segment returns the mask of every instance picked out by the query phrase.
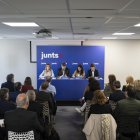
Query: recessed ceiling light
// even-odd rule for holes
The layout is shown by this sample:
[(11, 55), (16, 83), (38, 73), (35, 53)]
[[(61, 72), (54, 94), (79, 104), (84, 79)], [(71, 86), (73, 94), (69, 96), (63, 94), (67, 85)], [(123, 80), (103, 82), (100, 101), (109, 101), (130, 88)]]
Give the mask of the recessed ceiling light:
[(117, 37), (104, 37), (101, 39), (117, 39)]
[(113, 33), (115, 34), (111, 34), (114, 35), (132, 35), (136, 33)]
[(3, 24), (14, 27), (38, 27), (40, 25), (35, 24), (37, 23), (31, 22), (2, 22)]
[(140, 22), (139, 24), (133, 25), (136, 27), (140, 27)]

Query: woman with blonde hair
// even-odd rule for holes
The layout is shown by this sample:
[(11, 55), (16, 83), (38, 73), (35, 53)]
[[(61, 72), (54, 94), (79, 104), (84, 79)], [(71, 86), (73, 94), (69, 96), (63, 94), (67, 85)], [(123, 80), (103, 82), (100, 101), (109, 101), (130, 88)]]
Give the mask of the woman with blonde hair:
[(122, 91), (124, 91), (125, 93), (127, 86), (134, 86), (134, 78), (132, 76), (128, 76), (127, 78), (126, 76), (126, 85), (123, 85)]
[(106, 101), (108, 101), (106, 97), (102, 91), (101, 90), (97, 90), (94, 92), (93, 103), (90, 108), (89, 115), (87, 116), (90, 116), (90, 114), (111, 114), (112, 112), (111, 105), (106, 103), (108, 102)]
[(52, 69), (50, 64), (46, 64), (45, 69), (46, 70), (43, 70), (41, 74), (39, 76), (40, 79), (43, 79), (47, 77), (55, 77), (54, 74), (53, 70)]

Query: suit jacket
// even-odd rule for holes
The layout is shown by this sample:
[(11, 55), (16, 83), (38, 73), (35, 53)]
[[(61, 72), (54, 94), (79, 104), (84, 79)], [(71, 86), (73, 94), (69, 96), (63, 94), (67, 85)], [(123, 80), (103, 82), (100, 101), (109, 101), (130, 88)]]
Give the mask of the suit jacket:
[[(65, 75), (69, 77), (70, 77), (70, 70), (66, 67), (65, 71)], [(62, 76), (63, 74), (62, 68), (59, 68), (58, 71), (58, 76)]]
[[(99, 73), (97, 69), (95, 69), (94, 73), (94, 77), (99, 77)], [(88, 70), (87, 77), (88, 79), (88, 77), (92, 77), (92, 71), (91, 70), (92, 69)]]
[(16, 109), (16, 105), (12, 103), (11, 103), (8, 101), (4, 100), (0, 100), (0, 119), (3, 119), (4, 117), (5, 112), (8, 111)]
[(120, 100), (125, 99), (125, 95), (124, 92), (123, 92), (120, 90), (115, 90), (114, 92), (110, 94), (109, 99), (110, 100), (115, 101), (113, 102), (118, 102)]
[(44, 128), (43, 128), (38, 120), (37, 115), (35, 112), (24, 110), (26, 109), (20, 108), (18, 108), (12, 111), (6, 112), (4, 118), (5, 126), (8, 131), (21, 132), (25, 132), (33, 130), (34, 131), (35, 139), (36, 140), (40, 140), (40, 138), (39, 133), (42, 132), (40, 133), (44, 132)]
[(13, 82), (7, 81), (9, 82), (2, 83), (1, 88), (8, 88), (9, 90), (9, 92), (14, 92), (15, 91), (15, 87)]
[(38, 119), (42, 125), (44, 125), (43, 114), (43, 105), (42, 105), (39, 103), (35, 101), (30, 101), (32, 102), (29, 102), (28, 110), (31, 111), (36, 112), (38, 117)]
[[(120, 100), (117, 105), (115, 110), (114, 111), (113, 115), (117, 122), (119, 131), (123, 131), (121, 130), (125, 131), (123, 127), (121, 127), (125, 124), (127, 124), (127, 125), (137, 120), (140, 116), (140, 101), (133, 98), (128, 97), (127, 99)], [(129, 125), (131, 126), (128, 128), (129, 130), (129, 132), (134, 130), (134, 126)], [(134, 119), (132, 116), (138, 117)], [(127, 129), (126, 127), (124, 128)], [(131, 117), (131, 121), (130, 119)]]

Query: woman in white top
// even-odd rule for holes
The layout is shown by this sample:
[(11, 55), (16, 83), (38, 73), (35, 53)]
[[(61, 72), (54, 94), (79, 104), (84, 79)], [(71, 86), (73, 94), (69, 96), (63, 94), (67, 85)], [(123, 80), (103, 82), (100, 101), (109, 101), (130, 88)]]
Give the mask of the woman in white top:
[(39, 78), (42, 79), (43, 79), (47, 77), (54, 77), (54, 73), (52, 69), (51, 68), (50, 64), (46, 64), (45, 70), (42, 70), (44, 71), (40, 74)]
[(84, 79), (85, 77), (85, 72), (82, 65), (80, 64), (79, 64), (72, 77), (80, 78)]

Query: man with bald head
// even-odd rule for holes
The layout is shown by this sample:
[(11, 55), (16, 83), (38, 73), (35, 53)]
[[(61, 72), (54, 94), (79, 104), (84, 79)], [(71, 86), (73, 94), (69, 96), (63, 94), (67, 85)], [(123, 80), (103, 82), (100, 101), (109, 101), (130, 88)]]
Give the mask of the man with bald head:
[(29, 105), (28, 95), (27, 97), (26, 94), (22, 93), (18, 95), (16, 99), (17, 109), (16, 109), (12, 111), (6, 112), (4, 118), (5, 122), (5, 126), (8, 131), (19, 132), (26, 132), (31, 131), (33, 130), (34, 132), (35, 140), (40, 140), (40, 133), (43, 133), (44, 129), (41, 125), (37, 117), (37, 114), (36, 113), (31, 111), (27, 111), (27, 109)]

